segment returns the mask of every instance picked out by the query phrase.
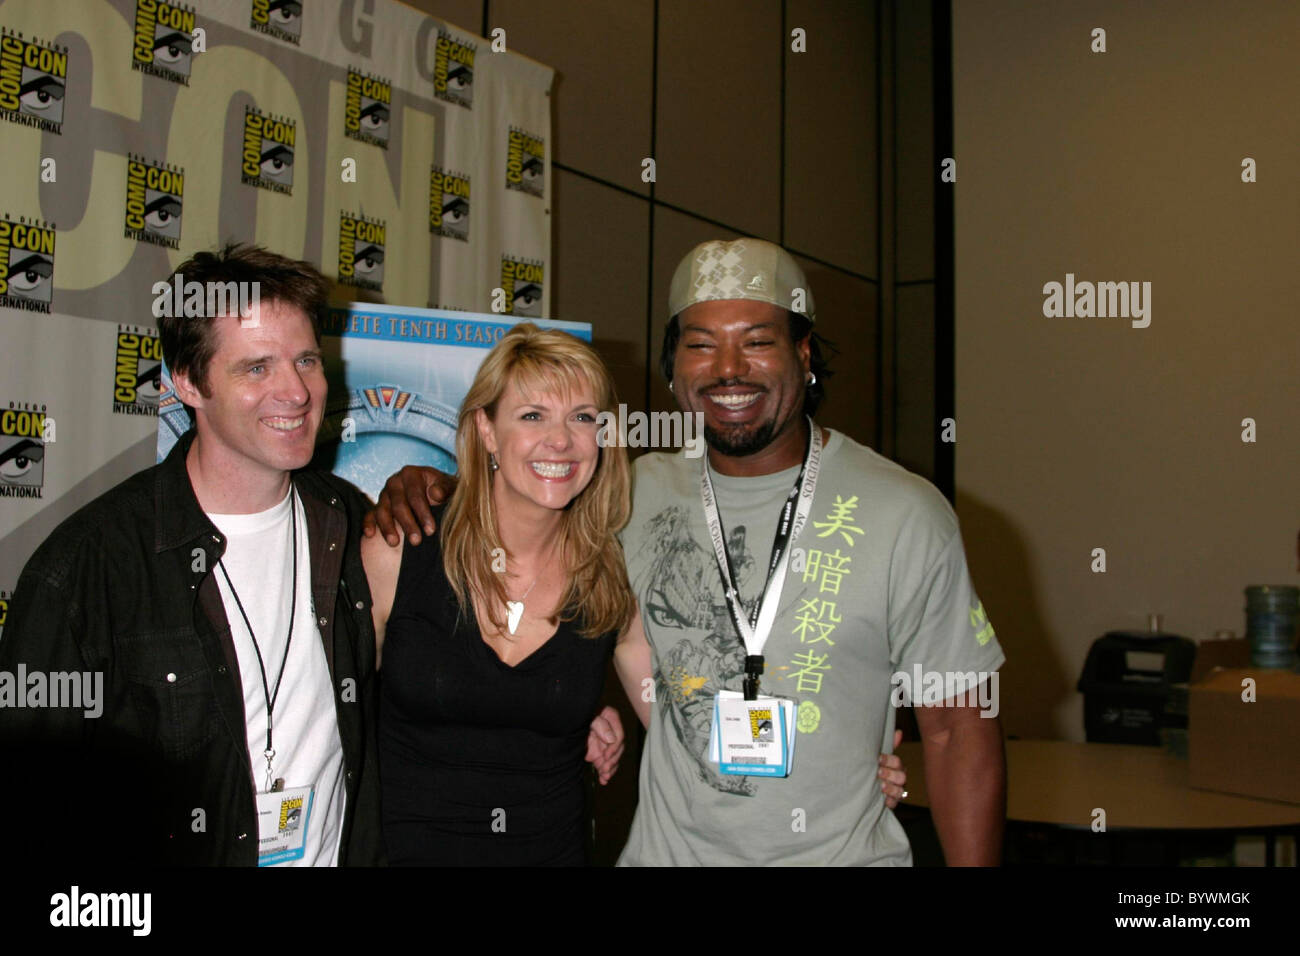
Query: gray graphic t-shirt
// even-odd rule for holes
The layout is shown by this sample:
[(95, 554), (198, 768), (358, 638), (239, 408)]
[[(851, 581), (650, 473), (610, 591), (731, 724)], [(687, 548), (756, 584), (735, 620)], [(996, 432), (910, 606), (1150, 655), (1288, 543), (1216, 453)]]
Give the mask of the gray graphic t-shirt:
[[(808, 522), (795, 542), (777, 616), (764, 651), (762, 693), (794, 699), (798, 732), (790, 778), (722, 776), (706, 754), (715, 693), (720, 689), (741, 690), (745, 651), (728, 613), (698, 491), (702, 461), (677, 454), (647, 454), (636, 461), (632, 519), (622, 535), (629, 573), (653, 654), (656, 699), (641, 767), (638, 810), (619, 865), (911, 865), (911, 853), (903, 829), (885, 805), (876, 775), (878, 755), (893, 738), (892, 673), (993, 671), (1005, 660), (970, 581), (956, 516), (933, 485), (839, 433), (830, 430)], [(760, 597), (779, 514), (799, 468), (754, 478), (731, 478), (710, 472), (745, 609)]]

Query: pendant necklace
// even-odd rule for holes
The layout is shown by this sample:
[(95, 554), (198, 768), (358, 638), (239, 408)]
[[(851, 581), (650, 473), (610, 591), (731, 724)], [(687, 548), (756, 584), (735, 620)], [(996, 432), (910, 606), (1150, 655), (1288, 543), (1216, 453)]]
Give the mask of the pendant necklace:
[(507, 599), (506, 603), (508, 612), (507, 619), (508, 630), (511, 635), (515, 634), (524, 610), (524, 602), (540, 578), (540, 572), (533, 582), (518, 602)]
[(518, 601), (510, 600), (507, 593), (507, 626), (510, 636), (515, 634), (523, 614), (525, 601), (540, 579), (541, 570)]

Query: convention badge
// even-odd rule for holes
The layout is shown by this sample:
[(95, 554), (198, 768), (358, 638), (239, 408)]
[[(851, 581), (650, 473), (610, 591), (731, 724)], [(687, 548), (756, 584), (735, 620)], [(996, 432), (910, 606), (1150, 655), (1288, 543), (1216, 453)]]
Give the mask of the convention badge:
[(259, 837), (258, 866), (269, 866), (301, 859), (304, 855), (314, 793), (314, 787), (301, 787), (257, 793), (258, 833)]
[(784, 699), (762, 696), (750, 701), (733, 691), (722, 691), (715, 698), (713, 725), (710, 736), (710, 758), (718, 764), (720, 773), (732, 775), (788, 776), (791, 768), (792, 752), (793, 702)]

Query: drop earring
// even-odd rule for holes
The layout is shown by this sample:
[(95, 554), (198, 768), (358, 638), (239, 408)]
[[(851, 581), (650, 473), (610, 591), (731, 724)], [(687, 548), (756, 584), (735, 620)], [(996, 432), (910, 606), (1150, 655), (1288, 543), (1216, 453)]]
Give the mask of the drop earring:
[(499, 465), (493, 453), (489, 453), (489, 464), (491, 471), (495, 472), (499, 469)]

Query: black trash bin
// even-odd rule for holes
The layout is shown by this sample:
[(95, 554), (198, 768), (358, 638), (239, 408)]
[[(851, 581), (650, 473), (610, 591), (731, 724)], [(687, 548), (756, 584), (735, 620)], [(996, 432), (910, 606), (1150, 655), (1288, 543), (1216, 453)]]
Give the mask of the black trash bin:
[(1171, 634), (1127, 631), (1114, 631), (1096, 640), (1090, 650), (1077, 689), (1083, 694), (1086, 737), (1089, 742), (1116, 743), (1161, 746), (1161, 731), (1173, 731), (1185, 738), (1187, 727), (1187, 687), (1195, 655), (1195, 644), (1192, 640)]

